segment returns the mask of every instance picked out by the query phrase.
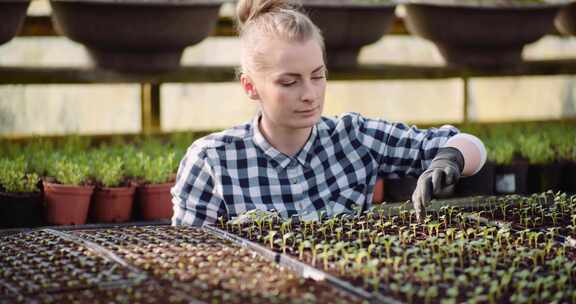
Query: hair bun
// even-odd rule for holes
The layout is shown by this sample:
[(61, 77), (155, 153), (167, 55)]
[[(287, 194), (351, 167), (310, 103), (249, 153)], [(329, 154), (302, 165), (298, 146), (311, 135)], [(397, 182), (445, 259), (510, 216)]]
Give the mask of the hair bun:
[(271, 12), (278, 11), (282, 9), (293, 9), (297, 6), (289, 0), (239, 0), (236, 8), (237, 20), (237, 25), (240, 30), (250, 21), (255, 19), (264, 14)]

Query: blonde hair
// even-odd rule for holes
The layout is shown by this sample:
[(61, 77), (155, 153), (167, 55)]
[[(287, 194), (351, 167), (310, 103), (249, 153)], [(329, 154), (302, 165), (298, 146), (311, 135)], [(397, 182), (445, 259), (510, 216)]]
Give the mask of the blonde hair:
[(236, 8), (237, 20), (237, 29), (239, 33), (241, 45), (241, 68), (240, 73), (245, 73), (248, 71), (258, 70), (264, 68), (263, 61), (258, 59), (266, 55), (259, 51), (258, 47), (264, 39), (280, 39), (288, 41), (303, 42), (313, 39), (317, 41), (324, 53), (325, 48), (324, 41), (321, 32), (317, 26), (312, 22), (308, 16), (300, 11), (300, 5), (287, 0), (239, 0)]

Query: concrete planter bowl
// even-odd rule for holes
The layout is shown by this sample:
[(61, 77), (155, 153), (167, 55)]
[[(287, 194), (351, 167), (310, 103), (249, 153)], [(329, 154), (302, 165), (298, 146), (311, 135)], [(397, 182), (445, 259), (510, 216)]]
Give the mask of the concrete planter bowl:
[(28, 6), (29, 6), (30, 0), (2, 0), (0, 3), (0, 20), (2, 20), (2, 24), (0, 27), (0, 45), (5, 43), (9, 41), (16, 36), (22, 25), (25, 18)]
[(102, 68), (127, 72), (166, 71), (178, 68), (183, 50), (187, 47), (199, 43), (208, 36), (217, 23), (220, 6), (226, 0), (148, 0), (144, 1), (134, 0), (50, 0), (53, 11), (52, 18), (57, 30), (70, 39), (84, 45), (97, 65)]
[(411, 1), (405, 4), (406, 10), (406, 22), (408, 30), (412, 33), (434, 43), (450, 66), (472, 66), (476, 67), (491, 66), (503, 66), (516, 65), (522, 61), (522, 52), (525, 45), (535, 42), (545, 35), (554, 31), (554, 18), (563, 5), (559, 3), (547, 3), (535, 1), (517, 1)]
[(571, 35), (576, 35), (576, 2), (572, 2), (572, 3), (562, 8), (557, 16), (555, 21), (557, 29), (564, 34)]
[(302, 0), (303, 8), (309, 15), (312, 20), (322, 31), (325, 41), (327, 52), (327, 65), (332, 67), (337, 66), (353, 66), (357, 65), (357, 58), (362, 47), (373, 43), (377, 41), (387, 33), (391, 27), (395, 18), (395, 11), (396, 5), (394, 1), (375, 3), (378, 1), (360, 0)]

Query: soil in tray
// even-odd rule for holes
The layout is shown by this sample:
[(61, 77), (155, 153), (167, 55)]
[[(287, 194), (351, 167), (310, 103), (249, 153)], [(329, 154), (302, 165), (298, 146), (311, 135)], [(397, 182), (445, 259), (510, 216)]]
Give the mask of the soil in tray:
[(22, 233), (0, 238), (0, 284), (21, 295), (29, 295), (44, 292), (54, 292), (92, 288), (101, 284), (130, 281), (138, 276), (115, 263), (99, 256), (94, 252), (86, 248), (43, 231), (35, 231), (28, 233)]
[(95, 304), (118, 303), (190, 303), (191, 299), (190, 296), (185, 294), (173, 287), (168, 285), (161, 285), (153, 281), (146, 281), (141, 283), (133, 285), (120, 286), (100, 287), (92, 289), (51, 294), (41, 294), (26, 300), (27, 302), (54, 303), (91, 303)]
[(155, 278), (178, 289), (202, 301), (210, 302), (243, 303), (284, 303), (289, 302), (352, 303), (358, 301), (342, 293), (326, 283), (301, 278), (296, 274), (246, 249), (211, 235), (201, 229), (190, 227), (153, 226), (155, 227), (134, 227), (103, 230), (77, 231), (76, 234), (112, 250), (131, 264), (146, 271)]
[[(527, 233), (521, 234), (510, 229), (485, 226), (480, 222), (468, 220), (457, 208), (447, 207), (431, 213), (425, 224), (417, 224), (410, 211), (400, 209), (394, 214), (374, 213), (342, 219), (330, 219), (321, 223), (264, 222), (261, 233), (258, 225), (226, 225), (228, 231), (253, 240), (278, 252), (284, 252), (308, 264), (326, 271), (369, 291), (377, 290), (384, 295), (406, 302), (419, 303), (440, 303), (442, 299), (458, 303), (468, 301), (503, 303), (527, 301), (538, 302), (568, 302), (576, 300), (576, 285), (569, 283), (576, 281), (575, 248), (565, 247), (547, 236), (537, 238)], [(272, 235), (268, 223), (272, 225)]]

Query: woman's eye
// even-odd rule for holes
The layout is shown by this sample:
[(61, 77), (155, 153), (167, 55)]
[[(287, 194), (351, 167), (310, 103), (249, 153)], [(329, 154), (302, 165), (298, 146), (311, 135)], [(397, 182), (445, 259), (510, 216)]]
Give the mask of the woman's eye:
[(281, 84), (282, 86), (287, 87), (294, 85), (296, 82), (297, 81), (294, 81), (290, 82), (282, 82)]
[(325, 76), (314, 76), (316, 77), (312, 77), (312, 79), (316, 80), (320, 80), (325, 78)]

